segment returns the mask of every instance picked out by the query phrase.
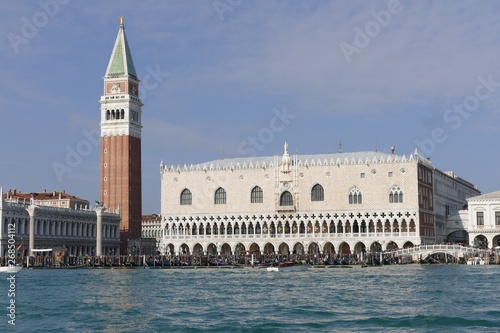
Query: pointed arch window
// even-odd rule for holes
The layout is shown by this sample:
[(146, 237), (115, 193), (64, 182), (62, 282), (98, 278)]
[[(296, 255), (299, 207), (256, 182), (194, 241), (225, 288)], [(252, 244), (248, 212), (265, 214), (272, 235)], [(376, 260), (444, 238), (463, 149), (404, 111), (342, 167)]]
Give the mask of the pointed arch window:
[(110, 120), (111, 115), (110, 110), (107, 110), (106, 113), (106, 120)]
[(389, 196), (389, 202), (392, 203), (402, 203), (403, 201), (403, 193), (402, 189), (398, 186), (393, 186), (391, 189)]
[(292, 194), (288, 191), (286, 191), (282, 193), (280, 199), (280, 206), (293, 206), (293, 198)]
[(317, 184), (315, 185), (314, 185), (311, 191), (311, 201), (324, 201), (324, 189), (321, 184)]
[(361, 204), (362, 202), (362, 194), (360, 190), (356, 187), (355, 187), (351, 189), (349, 195), (349, 204)]
[(183, 205), (191, 205), (192, 203), (192, 195), (190, 190), (188, 189), (184, 189), (181, 193), (180, 200), (180, 204)]
[(252, 189), (251, 194), (251, 203), (263, 203), (263, 193), (262, 189), (258, 186), (256, 186)]
[(217, 189), (215, 193), (214, 202), (216, 204), (226, 204), (226, 191), (222, 188), (221, 187)]

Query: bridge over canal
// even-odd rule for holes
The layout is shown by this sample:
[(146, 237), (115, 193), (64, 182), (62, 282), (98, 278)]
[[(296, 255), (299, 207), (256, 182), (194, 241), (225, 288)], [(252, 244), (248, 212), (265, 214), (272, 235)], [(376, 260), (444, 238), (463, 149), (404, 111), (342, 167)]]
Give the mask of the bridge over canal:
[(437, 244), (431, 245), (418, 245), (414, 247), (402, 249), (384, 253), (386, 256), (397, 257), (411, 256), (415, 261), (419, 258), (426, 258), (432, 254), (443, 253), (450, 255), (456, 258), (486, 257), (488, 257), (492, 250), (486, 249), (482, 249), (471, 247), (464, 246), (456, 244), (451, 245)]

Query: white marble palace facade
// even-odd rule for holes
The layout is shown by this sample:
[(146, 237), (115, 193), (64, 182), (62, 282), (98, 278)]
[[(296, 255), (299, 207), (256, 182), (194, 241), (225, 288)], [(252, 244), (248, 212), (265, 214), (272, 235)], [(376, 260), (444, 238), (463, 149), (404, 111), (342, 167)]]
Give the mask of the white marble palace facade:
[[(244, 252), (314, 254), (375, 252), (388, 249), (410, 247), (418, 244), (436, 242), (435, 210), (434, 203), (437, 194), (440, 205), (456, 205), (455, 201), (447, 203), (447, 193), (435, 193), (441, 189), (434, 186), (435, 170), (429, 160), (423, 158), (416, 152), (407, 156), (395, 155), (393, 146), (391, 153), (373, 152), (362, 152), (310, 155), (289, 155), (287, 143), (282, 156), (222, 159), (190, 166), (168, 166), (161, 163), (161, 238), (159, 251), (163, 254), (223, 255), (238, 254)], [(473, 185), (440, 171), (439, 177), (447, 177), (446, 182), (467, 188), (463, 203), (467, 197), (479, 193)]]

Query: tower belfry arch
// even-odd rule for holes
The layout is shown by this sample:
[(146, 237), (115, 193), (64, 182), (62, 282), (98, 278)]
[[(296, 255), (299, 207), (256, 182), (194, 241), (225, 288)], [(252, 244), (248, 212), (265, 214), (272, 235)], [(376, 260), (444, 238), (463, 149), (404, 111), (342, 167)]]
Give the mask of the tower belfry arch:
[(135, 68), (125, 31), (124, 20), (122, 15), (119, 20), (119, 29), (106, 71), (104, 78), (104, 91), (100, 101), (101, 119), (100, 117), (101, 137), (100, 168), (100, 200), (109, 212), (119, 212), (121, 219), (120, 225), (121, 253), (127, 254), (128, 242), (141, 237), (142, 201), (141, 158), (142, 102), (139, 96), (139, 81)]

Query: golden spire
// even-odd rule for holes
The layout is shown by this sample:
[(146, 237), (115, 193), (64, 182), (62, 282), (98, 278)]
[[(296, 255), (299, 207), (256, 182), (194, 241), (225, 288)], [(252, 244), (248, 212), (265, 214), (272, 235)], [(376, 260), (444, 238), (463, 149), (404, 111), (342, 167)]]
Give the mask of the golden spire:
[(123, 26), (124, 22), (124, 17), (122, 16), (119, 17), (120, 26)]

